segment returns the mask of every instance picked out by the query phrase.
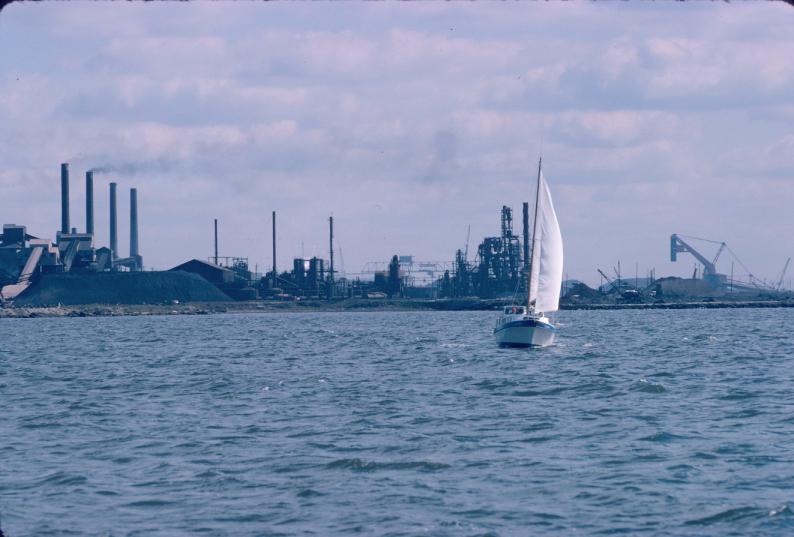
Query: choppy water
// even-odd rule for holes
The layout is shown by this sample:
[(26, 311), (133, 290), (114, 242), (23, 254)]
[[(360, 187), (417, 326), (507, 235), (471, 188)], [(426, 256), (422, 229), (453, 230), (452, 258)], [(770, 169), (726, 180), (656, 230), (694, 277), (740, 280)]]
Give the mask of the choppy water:
[(543, 350), (497, 349), (491, 340), (492, 313), (360, 313), (0, 320), (0, 514), (6, 535), (386, 535), (594, 535), (615, 533), (669, 535), (789, 535), (794, 533), (794, 405), (793, 310), (746, 310), (562, 312), (558, 346)]

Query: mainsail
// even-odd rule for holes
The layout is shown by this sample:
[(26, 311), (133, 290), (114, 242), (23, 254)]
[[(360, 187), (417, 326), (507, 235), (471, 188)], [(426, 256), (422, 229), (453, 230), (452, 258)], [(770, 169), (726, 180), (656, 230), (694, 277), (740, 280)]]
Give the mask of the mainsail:
[(532, 246), (529, 292), (529, 300), (530, 308), (537, 312), (552, 312), (558, 310), (563, 271), (563, 247), (561, 234), (549, 189), (541, 170), (539, 171), (534, 232)]

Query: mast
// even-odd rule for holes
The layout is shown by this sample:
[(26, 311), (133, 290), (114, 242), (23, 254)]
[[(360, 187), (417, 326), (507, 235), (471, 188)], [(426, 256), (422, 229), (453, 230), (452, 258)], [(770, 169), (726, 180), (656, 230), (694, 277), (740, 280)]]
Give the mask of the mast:
[(530, 256), (529, 274), (527, 280), (527, 314), (532, 310), (531, 303), (532, 273), (534, 268), (533, 265), (535, 261), (535, 244), (537, 233), (538, 213), (539, 201), (540, 187), (541, 169), (542, 157), (539, 157), (535, 208), (533, 225), (532, 246)]

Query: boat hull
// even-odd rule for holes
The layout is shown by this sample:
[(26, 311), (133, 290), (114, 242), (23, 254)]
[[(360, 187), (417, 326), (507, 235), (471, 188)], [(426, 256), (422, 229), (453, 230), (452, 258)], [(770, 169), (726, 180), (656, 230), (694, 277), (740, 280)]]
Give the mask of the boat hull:
[(553, 344), (556, 332), (556, 328), (552, 324), (534, 319), (522, 319), (522, 320), (507, 322), (497, 327), (494, 331), (494, 335), (499, 346), (508, 347), (545, 347)]

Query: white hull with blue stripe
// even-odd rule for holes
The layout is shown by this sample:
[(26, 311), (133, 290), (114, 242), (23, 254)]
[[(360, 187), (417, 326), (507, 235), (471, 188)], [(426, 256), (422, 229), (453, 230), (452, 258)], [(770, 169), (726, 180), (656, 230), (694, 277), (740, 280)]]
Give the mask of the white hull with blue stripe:
[(553, 344), (557, 328), (545, 317), (536, 317), (524, 315), (523, 311), (519, 314), (506, 313), (498, 318), (494, 333), (498, 345), (508, 347), (545, 347)]

